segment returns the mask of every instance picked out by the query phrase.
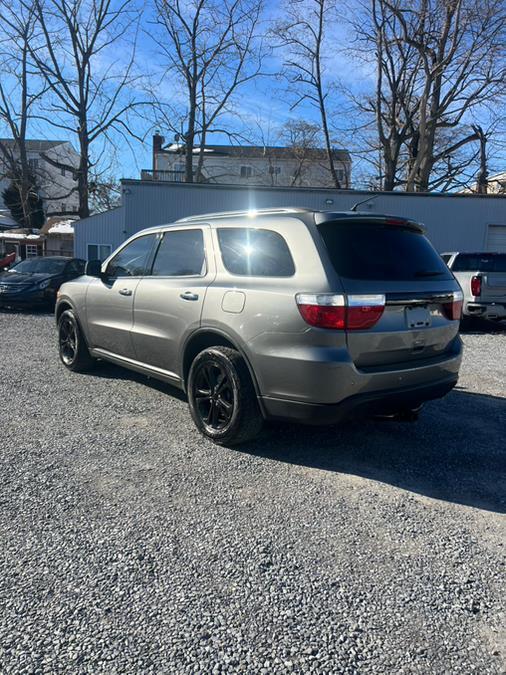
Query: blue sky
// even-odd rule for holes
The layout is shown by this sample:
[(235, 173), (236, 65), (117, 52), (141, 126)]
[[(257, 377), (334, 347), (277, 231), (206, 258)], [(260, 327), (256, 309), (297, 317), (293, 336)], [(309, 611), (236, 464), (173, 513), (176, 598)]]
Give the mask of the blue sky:
[[(279, 131), (289, 119), (303, 119), (309, 122), (320, 123), (318, 110), (307, 104), (290, 110), (291, 101), (286, 89), (286, 82), (275, 74), (281, 71), (284, 53), (275, 49), (264, 62), (264, 75), (243, 86), (237, 92), (232, 105), (234, 111), (223, 115), (219, 125), (240, 133), (248, 142), (274, 144), (279, 143)], [(143, 117), (133, 116), (130, 121), (132, 129), (141, 140), (132, 138), (127, 142), (119, 135), (114, 136), (101, 159), (102, 168), (110, 168), (110, 173), (117, 177), (139, 177), (141, 169), (151, 167), (152, 134), (157, 125), (153, 112), (144, 108)], [(344, 21), (337, 20), (328, 31), (324, 62), (328, 74), (342, 86), (357, 92), (371, 90), (374, 84), (374, 65), (358, 59), (346, 51), (353, 38)], [(142, 86), (149, 72), (156, 72), (160, 67), (156, 38), (157, 30), (150, 21), (149, 6), (141, 0), (133, 0), (142, 14), (136, 49), (136, 71), (139, 79), (127, 94), (140, 99), (146, 97)], [(344, 96), (335, 91), (329, 99), (328, 111), (334, 127), (333, 140), (337, 146), (350, 148), (354, 161), (354, 182), (356, 186), (359, 174), (367, 170), (367, 165), (354, 154), (358, 141), (352, 129), (357, 120)], [(109, 68), (121, 73), (128, 59), (129, 42), (125, 41), (102, 53), (97, 63), (97, 72), (105, 72)], [(78, 149), (76, 135), (64, 132), (41, 120), (31, 123), (29, 137), (62, 138), (72, 141)], [(184, 101), (184, 94), (173, 76), (167, 75), (157, 83), (157, 90), (165, 101)], [(265, 13), (265, 22), (271, 22), (282, 16), (281, 3), (270, 3)], [(219, 133), (208, 136), (208, 143), (229, 143), (228, 136)], [(169, 143), (173, 140), (173, 133), (161, 124), (159, 130)], [(0, 136), (6, 131), (0, 127)], [(353, 6), (358, 0), (350, 0)]]
[[(279, 131), (288, 119), (302, 119), (319, 124), (319, 115), (311, 105), (300, 106), (295, 110), (291, 111), (285, 88), (285, 82), (274, 74), (280, 72), (284, 57), (279, 50), (273, 50), (264, 62), (264, 75), (246, 84), (239, 89), (232, 103), (233, 112), (222, 115), (220, 125), (237, 132), (250, 142), (275, 144), (279, 142)], [(139, 177), (140, 169), (151, 167), (151, 153), (152, 133), (157, 123), (153, 114), (143, 109), (143, 119), (133, 116), (130, 121), (132, 129), (143, 141), (131, 138), (128, 144), (118, 135), (102, 157), (102, 167), (111, 163), (111, 172), (120, 177)], [(156, 71), (160, 63), (156, 41), (151, 38), (157, 33), (150, 20), (149, 11), (141, 0), (134, 0), (143, 13), (137, 37), (136, 52), (136, 70), (141, 79), (130, 93), (137, 98), (145, 98), (141, 85), (148, 71)], [(98, 72), (104, 72), (109, 68), (121, 72), (128, 57), (129, 45), (126, 41), (100, 54), (96, 66)], [(29, 137), (61, 138), (71, 141), (78, 150), (76, 135), (54, 127), (49, 123), (39, 119), (30, 123)], [(327, 66), (330, 71), (338, 71), (345, 80), (348, 73), (352, 72), (351, 65), (343, 55), (329, 49)], [(158, 90), (165, 100), (180, 100), (184, 95), (172, 76), (165, 76), (158, 86)], [(269, 4), (264, 15), (265, 26), (282, 15), (279, 4)], [(208, 143), (229, 143), (228, 135), (216, 133), (209, 136)], [(329, 42), (343, 42), (338, 25), (329, 36)], [(160, 125), (159, 129), (169, 143), (173, 138), (173, 133)], [(347, 146), (346, 139), (336, 139), (338, 145)], [(0, 128), (0, 135), (4, 135), (6, 130)], [(339, 97), (335, 96), (336, 106), (339, 102)], [(133, 39), (133, 32), (128, 38)]]

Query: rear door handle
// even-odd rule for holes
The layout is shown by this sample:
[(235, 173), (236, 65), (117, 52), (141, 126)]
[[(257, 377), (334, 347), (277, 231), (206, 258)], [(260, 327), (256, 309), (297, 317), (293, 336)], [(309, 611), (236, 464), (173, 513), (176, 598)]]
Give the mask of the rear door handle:
[(119, 294), (126, 296), (131, 296), (132, 294), (132, 290), (128, 289), (121, 289), (120, 291), (119, 289)]
[(184, 300), (191, 301), (197, 301), (199, 297), (198, 294), (192, 293), (191, 291), (187, 291), (185, 292), (180, 294), (180, 298)]

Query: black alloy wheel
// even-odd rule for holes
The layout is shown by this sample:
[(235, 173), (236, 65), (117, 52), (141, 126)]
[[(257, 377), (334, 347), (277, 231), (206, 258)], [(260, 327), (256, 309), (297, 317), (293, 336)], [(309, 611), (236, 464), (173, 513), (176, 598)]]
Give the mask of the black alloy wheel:
[(62, 312), (58, 320), (58, 335), (59, 355), (62, 362), (68, 369), (77, 372), (85, 372), (93, 368), (95, 360), (90, 354), (83, 334), (77, 319), (73, 311), (69, 309)]
[(232, 418), (234, 410), (234, 392), (229, 378), (224, 368), (216, 361), (207, 361), (200, 365), (195, 375), (195, 395), (196, 408), (203, 424), (213, 430), (221, 430), (229, 424)]
[(191, 366), (188, 378), (187, 392), (191, 415), (195, 424), (202, 434), (219, 444), (232, 446), (252, 439), (259, 433), (263, 425), (263, 417), (260, 410), (256, 394), (248, 367), (238, 351), (230, 347), (214, 346), (204, 350), (197, 355)]
[(76, 358), (78, 342), (77, 330), (77, 326), (70, 316), (64, 315), (60, 321), (59, 332), (59, 346), (61, 359), (65, 365), (70, 366)]

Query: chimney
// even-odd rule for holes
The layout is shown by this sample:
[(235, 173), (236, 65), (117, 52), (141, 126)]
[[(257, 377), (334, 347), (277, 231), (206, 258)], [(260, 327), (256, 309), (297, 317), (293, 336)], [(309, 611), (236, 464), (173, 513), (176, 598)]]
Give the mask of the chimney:
[(160, 135), (158, 129), (153, 136), (152, 142), (153, 152), (153, 172), (157, 171), (157, 155), (161, 152), (164, 141), (164, 137)]

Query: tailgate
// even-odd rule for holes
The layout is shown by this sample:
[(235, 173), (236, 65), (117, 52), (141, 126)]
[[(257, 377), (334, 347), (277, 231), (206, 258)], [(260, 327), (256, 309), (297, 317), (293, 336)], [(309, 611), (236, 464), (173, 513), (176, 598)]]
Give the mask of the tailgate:
[(329, 222), (318, 225), (318, 229), (325, 243), (331, 263), (338, 275), (349, 305), (356, 298), (380, 294), (385, 297), (384, 310), (375, 324), (366, 329), (347, 330), (348, 351), (356, 366), (362, 368), (399, 364), (441, 358), (458, 332), (460, 321), (450, 318), (454, 292), (460, 292), (459, 286), (437, 252), (419, 229), (375, 221), (368, 222), (364, 216), (364, 222)]
[[(450, 320), (444, 310), (453, 302), (453, 289), (447, 285), (437, 289), (421, 291), (417, 287), (409, 291), (408, 284), (391, 284), (385, 284), (385, 309), (378, 322), (370, 329), (363, 331), (347, 331), (347, 342), (350, 355), (356, 366), (360, 368), (385, 365), (404, 364), (429, 359), (438, 359), (443, 356), (458, 332), (460, 322)], [(347, 292), (354, 295), (358, 290), (345, 279), (344, 284)]]
[(479, 274), (482, 277), (481, 298), (486, 301), (493, 301), (506, 303), (506, 273), (492, 272), (483, 272)]

